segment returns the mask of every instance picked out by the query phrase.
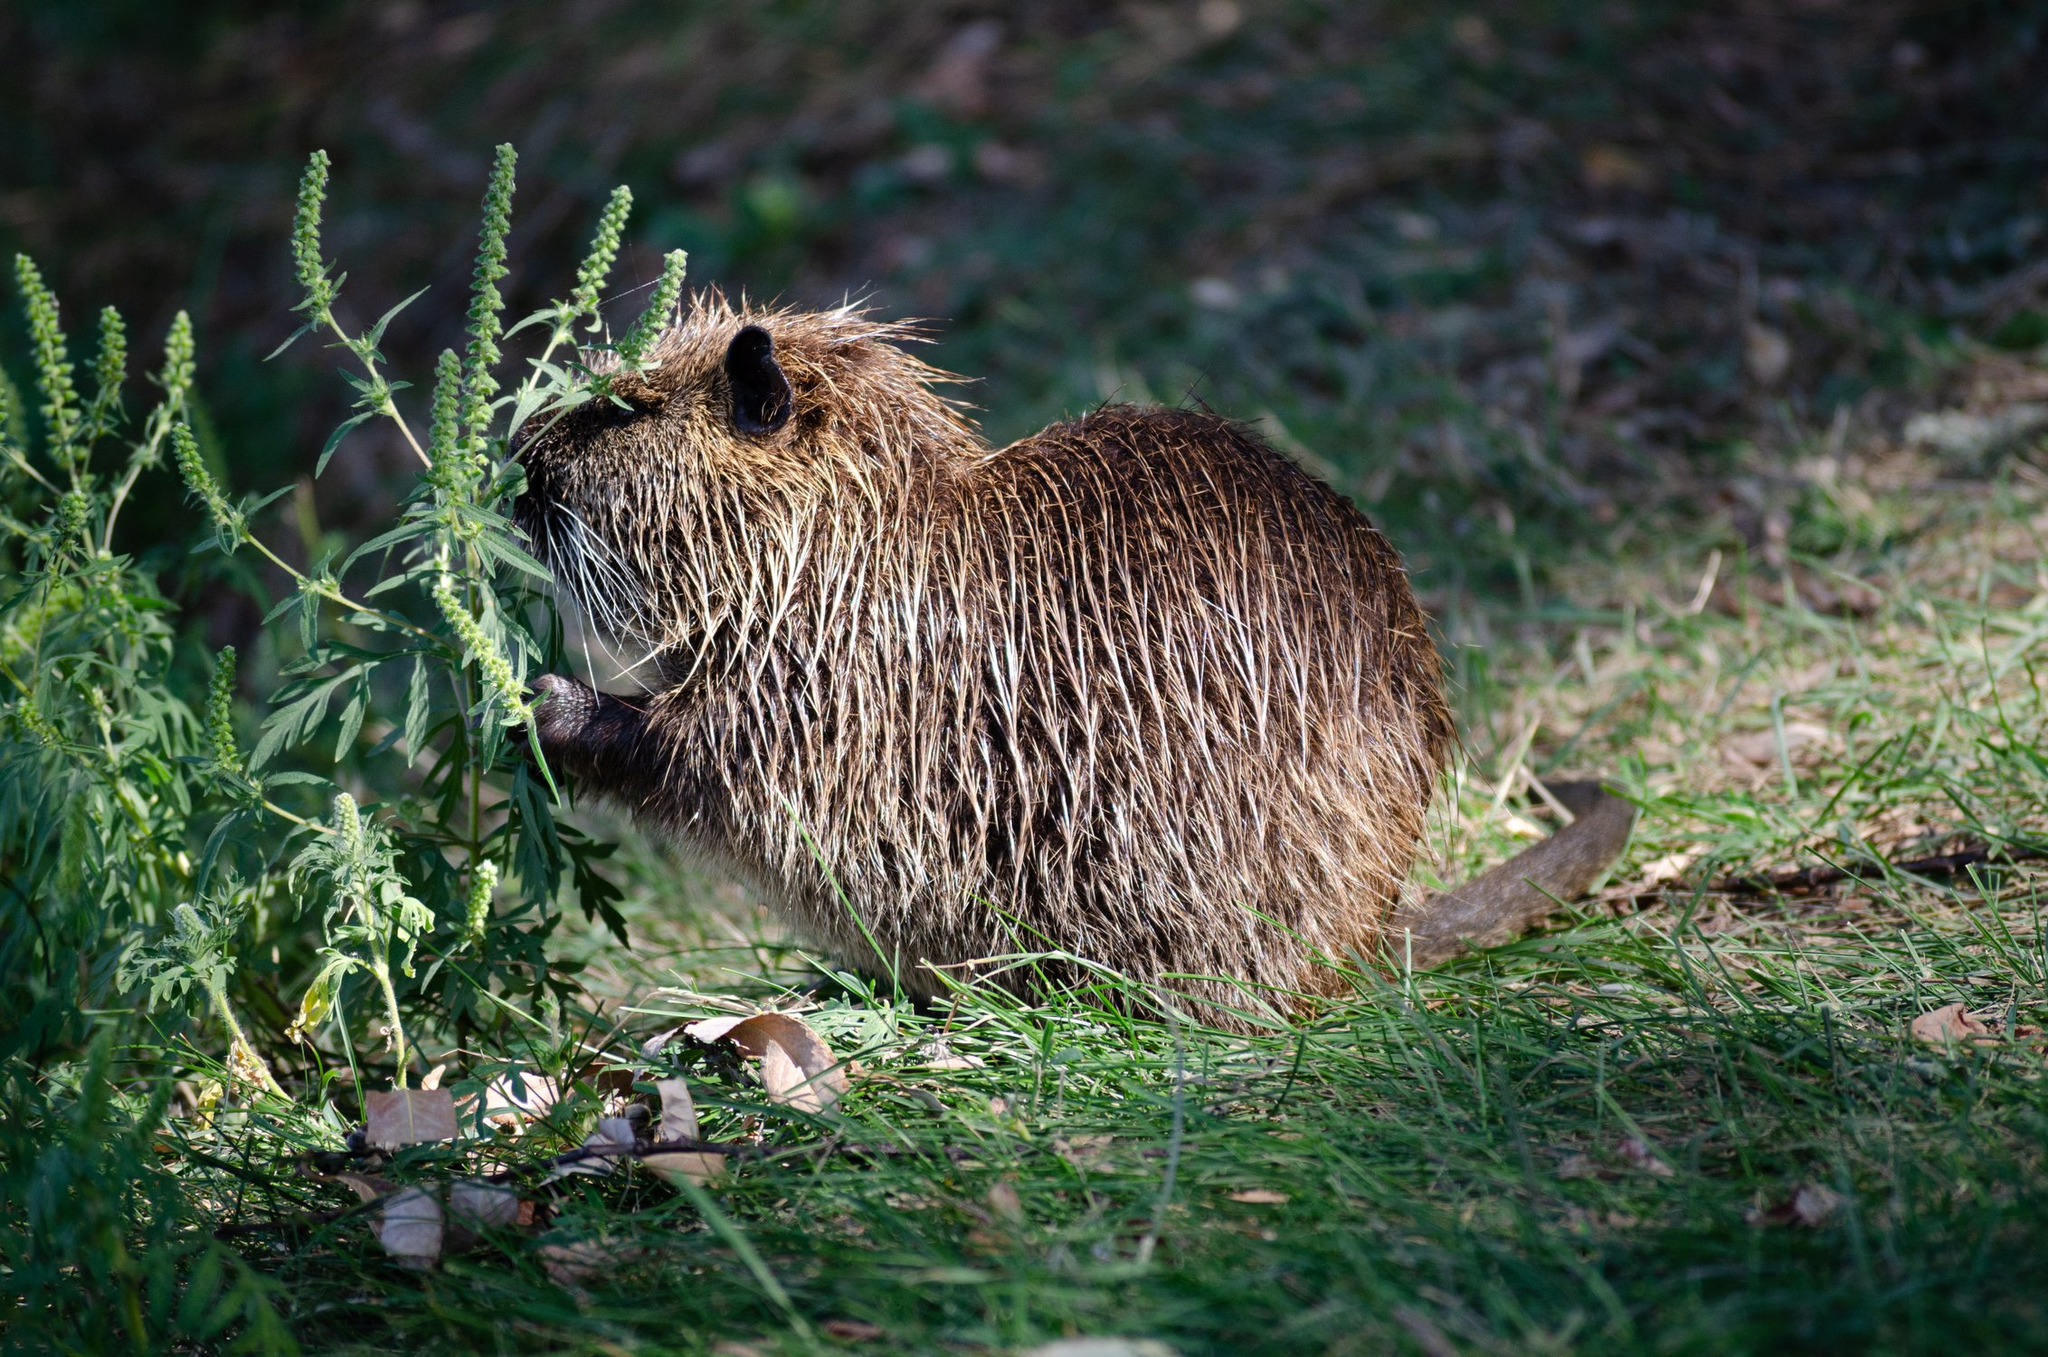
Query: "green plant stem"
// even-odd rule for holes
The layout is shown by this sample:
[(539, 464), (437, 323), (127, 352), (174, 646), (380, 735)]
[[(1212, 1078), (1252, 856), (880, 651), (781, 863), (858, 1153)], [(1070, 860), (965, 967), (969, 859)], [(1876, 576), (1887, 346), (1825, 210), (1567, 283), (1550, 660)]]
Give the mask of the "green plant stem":
[(301, 586), (312, 585), (315, 594), (341, 606), (376, 618), (396, 628), (408, 631), (438, 647), (441, 643), (433, 634), (396, 615), (349, 598), (335, 585), (316, 582), (285, 560), (251, 531), (243, 538), (268, 560)]
[(40, 473), (20, 450), (9, 444), (6, 449), (9, 459), (14, 465), (46, 490), (53, 494), (61, 493), (57, 486)]
[(157, 464), (160, 448), (183, 404), (181, 399), (174, 408), (169, 401), (159, 405), (152, 416), (151, 427), (146, 441), (138, 446), (111, 498), (101, 537), (100, 549), (103, 554), (110, 552), (115, 523), (129, 494), (144, 469)]
[(231, 1034), (229, 1066), (231, 1078), (235, 1068), (237, 1055), (247, 1062), (248, 1067), (254, 1070), (263, 1089), (283, 1099), (288, 1096), (275, 1079), (267, 1064), (255, 1050), (229, 1003), (223, 987), (217, 980), (207, 977), (202, 981), (215, 1014)]
[(398, 1008), (398, 1003), (387, 960), (381, 955), (374, 955), (370, 961), (370, 967), (378, 982), (384, 999), (392, 1043), (396, 1056), (395, 1087), (406, 1088), (409, 1055), (407, 1043)]
[(319, 319), (358, 360), (376, 386), (380, 400), (378, 411), (394, 422), (422, 465), (431, 466), (431, 460), (396, 407), (388, 383), (382, 376), (377, 366), (373, 351), (368, 344), (344, 331), (332, 314), (331, 307), (322, 306)]

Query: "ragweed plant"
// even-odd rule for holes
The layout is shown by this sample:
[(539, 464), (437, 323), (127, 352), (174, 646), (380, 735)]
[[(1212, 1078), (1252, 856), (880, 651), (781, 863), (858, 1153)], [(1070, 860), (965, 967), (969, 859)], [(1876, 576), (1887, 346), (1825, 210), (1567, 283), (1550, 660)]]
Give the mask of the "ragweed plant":
[[(380, 345), (410, 297), (359, 331), (342, 318), (343, 277), (322, 252), (320, 224), (330, 165), (315, 154), (303, 178), (291, 240), (302, 327), (344, 354), (356, 406), (318, 455), (316, 478), (359, 427), (380, 421), (417, 457), (418, 474), (389, 529), (343, 551), (302, 559), (265, 539), (266, 509), (286, 491), (250, 496), (226, 483), (193, 409), (194, 335), (183, 313), (171, 324), (147, 413), (130, 409), (130, 332), (116, 310), (98, 313), (92, 362), (76, 362), (56, 297), (30, 259), (15, 260), (33, 383), (25, 397), (0, 368), (0, 961), (0, 1207), (30, 1220), (26, 1238), (0, 1237), (0, 1316), (26, 1305), (89, 1328), (94, 1309), (121, 1312), (138, 1348), (236, 1329), (280, 1347), (263, 1292), (208, 1242), (169, 1239), (182, 1218), (158, 1206), (168, 1180), (143, 1149), (169, 1109), (169, 1080), (139, 1062), (167, 1051), (172, 1069), (210, 1069), (207, 1099), (320, 1101), (337, 1066), (361, 1082), (407, 1081), (425, 1043), (509, 1053), (575, 990), (545, 950), (565, 894), (621, 932), (614, 891), (594, 868), (610, 848), (554, 821), (555, 780), (518, 734), (535, 716), (526, 681), (560, 646), (543, 568), (522, 546), (509, 514), (523, 483), (510, 443), (519, 426), (601, 395), (580, 355), (609, 345), (599, 307), (631, 206), (625, 189), (612, 195), (568, 297), (506, 329), (500, 285), (509, 272), (515, 156), (501, 146), (486, 186), (463, 345), (438, 357), (422, 426), (411, 421)], [(219, 650), (201, 694), (150, 562), (115, 552), (122, 509), (169, 462), (202, 522), (200, 569), (255, 556), (240, 578), (281, 582), (262, 665), (278, 677), (250, 743), (238, 732), (238, 654)], [(678, 255), (629, 338), (641, 346), (673, 309), (682, 281)], [(117, 1048), (141, 1097), (107, 1101)], [(532, 327), (538, 352), (508, 358), (509, 337)], [(121, 1251), (149, 1233), (147, 1257)]]
[(0, 372), (0, 975), (0, 1210), (14, 1226), (0, 1233), (0, 1332), (39, 1332), (53, 1350), (214, 1346), (232, 1333), (253, 1350), (291, 1349), (265, 1284), (236, 1256), (185, 1222), (177, 1179), (160, 1164), (156, 1144), (173, 1092), (168, 1078), (129, 1080), (144, 1032), (121, 1020), (120, 989), (143, 984), (164, 1003), (163, 1022), (180, 1031), (186, 1014), (224, 1030), (226, 1063), (244, 1086), (282, 1093), (232, 1001), (252, 892), (223, 878), (209, 887), (193, 858), (207, 798), (205, 732), (179, 691), (173, 612), (149, 569), (112, 550), (124, 505), (170, 450), (202, 461), (184, 426), (193, 380), (193, 327), (180, 312), (165, 338), (155, 401), (139, 419), (131, 411), (129, 330), (113, 308), (98, 313), (89, 391), (82, 390), (57, 299), (32, 261), (17, 257), (13, 271), (30, 338), (34, 410)]
[[(325, 898), (318, 949), (289, 1034), (316, 1043), (323, 1028), (345, 1023), (352, 981), (368, 980), (401, 1085), (420, 1044), (406, 1030), (415, 1020), (464, 1039), (520, 1014), (515, 995), (567, 994), (567, 978), (550, 970), (544, 947), (564, 882), (573, 882), (582, 908), (619, 928), (611, 889), (592, 867), (609, 849), (555, 823), (553, 776), (513, 735), (534, 719), (526, 682), (560, 641), (546, 597), (547, 572), (522, 546), (509, 514), (524, 478), (509, 449), (514, 430), (596, 395), (586, 368), (560, 351), (602, 347), (599, 299), (621, 243), (631, 195), (614, 192), (568, 298), (505, 330), (500, 282), (507, 277), (516, 156), (500, 146), (485, 190), (462, 349), (438, 356), (422, 437), (402, 410), (380, 346), (388, 325), (418, 294), (395, 305), (365, 332), (349, 329), (336, 314), (343, 281), (321, 250), (320, 221), (330, 170), (324, 153), (313, 156), (302, 179), (291, 242), (304, 324), (288, 341), (317, 334), (348, 356), (357, 405), (319, 454), (317, 476), (359, 425), (383, 420), (415, 455), (420, 469), (392, 527), (341, 556), (297, 565), (265, 542), (254, 526), (263, 503), (243, 504), (216, 481), (187, 429), (171, 433), (190, 496), (211, 521), (220, 552), (256, 551), (291, 587), (266, 621), (289, 626), (298, 644), (247, 758), (209, 708), (208, 766), (229, 807), (200, 857), (202, 876), (266, 821), (297, 849), (288, 874), (294, 901)], [(335, 797), (325, 819), (289, 810), (276, 789), (324, 779), (287, 763), (308, 761), (315, 736), (333, 729), (331, 769), (353, 773), (389, 795)], [(513, 390), (505, 378), (507, 334), (544, 325), (546, 338)], [(680, 289), (680, 262), (672, 264), (634, 335), (667, 321)], [(337, 1031), (334, 1049), (351, 1049), (350, 1033)]]

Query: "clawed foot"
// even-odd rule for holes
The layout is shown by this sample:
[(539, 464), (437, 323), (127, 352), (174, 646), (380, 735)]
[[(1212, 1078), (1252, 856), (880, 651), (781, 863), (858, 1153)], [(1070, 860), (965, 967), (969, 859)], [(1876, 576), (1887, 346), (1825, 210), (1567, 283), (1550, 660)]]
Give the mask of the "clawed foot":
[(531, 692), (535, 707), (534, 734), (539, 750), (550, 766), (596, 782), (600, 793), (619, 790), (606, 784), (618, 782), (629, 773), (646, 726), (645, 712), (621, 699), (564, 676), (543, 673), (532, 681)]

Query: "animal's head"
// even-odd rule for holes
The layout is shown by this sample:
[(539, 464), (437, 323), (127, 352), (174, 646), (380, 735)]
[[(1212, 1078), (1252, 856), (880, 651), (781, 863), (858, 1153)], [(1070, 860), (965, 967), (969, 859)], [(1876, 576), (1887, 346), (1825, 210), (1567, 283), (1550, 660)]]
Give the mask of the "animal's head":
[(862, 527), (921, 481), (948, 475), (981, 450), (966, 420), (930, 385), (946, 377), (903, 351), (914, 331), (870, 320), (851, 308), (809, 314), (734, 307), (716, 293), (696, 296), (676, 323), (653, 344), (638, 370), (610, 370), (604, 393), (565, 413), (535, 417), (519, 434), (518, 456), (529, 481), (516, 515), (535, 548), (593, 623), (639, 653), (688, 650), (698, 657), (772, 616), (835, 545), (867, 536)]

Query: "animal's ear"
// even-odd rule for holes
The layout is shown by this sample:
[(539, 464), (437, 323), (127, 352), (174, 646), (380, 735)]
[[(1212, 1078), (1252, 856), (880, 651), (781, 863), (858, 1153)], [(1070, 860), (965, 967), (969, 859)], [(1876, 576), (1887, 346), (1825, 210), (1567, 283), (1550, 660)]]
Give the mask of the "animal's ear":
[(724, 365), (732, 392), (734, 424), (741, 432), (751, 434), (770, 433), (782, 427), (790, 417), (793, 402), (791, 386), (775, 358), (772, 335), (759, 325), (749, 325), (739, 331), (729, 346)]

